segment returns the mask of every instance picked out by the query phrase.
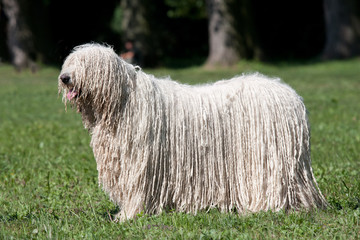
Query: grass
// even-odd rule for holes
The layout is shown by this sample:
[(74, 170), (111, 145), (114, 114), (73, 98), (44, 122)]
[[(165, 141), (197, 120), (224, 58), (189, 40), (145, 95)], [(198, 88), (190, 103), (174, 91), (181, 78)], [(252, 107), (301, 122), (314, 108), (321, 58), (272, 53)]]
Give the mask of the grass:
[(271, 76), (279, 76), (302, 96), (309, 110), (312, 129), (312, 156), (314, 172), (320, 187), (332, 207), (324, 211), (297, 212), (288, 214), (284, 213), (265, 212), (244, 216), (233, 214), (222, 214), (215, 210), (208, 212), (202, 212), (195, 216), (189, 214), (170, 212), (155, 216), (141, 216), (137, 219), (120, 224), (111, 221), (112, 216), (117, 210), (98, 186), (96, 164), (89, 146), (89, 134), (83, 129), (80, 116), (72, 110), (64, 111), (64, 107), (57, 95), (57, 76), (59, 69), (45, 68), (34, 74), (26, 72), (17, 75), (10, 66), (4, 65), (0, 67), (0, 239), (165, 239), (261, 239), (265, 238), (284, 239), (360, 239), (360, 100), (359, 59), (347, 61), (306, 64), (280, 64), (272, 65), (253, 62), (241, 62), (236, 68), (230, 69), (206, 70), (196, 67), (181, 69), (160, 69), (148, 71), (157, 76), (171, 75), (173, 79), (192, 84), (231, 77), (242, 72), (250, 72), (259, 71)]

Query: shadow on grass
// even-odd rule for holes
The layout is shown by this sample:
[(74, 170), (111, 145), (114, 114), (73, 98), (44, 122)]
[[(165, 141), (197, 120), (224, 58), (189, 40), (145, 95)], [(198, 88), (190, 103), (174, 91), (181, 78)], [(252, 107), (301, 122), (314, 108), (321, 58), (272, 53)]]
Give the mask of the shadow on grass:
[(120, 209), (117, 205), (115, 208), (109, 211), (108, 209), (107, 211), (102, 213), (101, 216), (101, 217), (107, 221), (114, 221), (115, 219), (115, 215), (120, 212)]
[(10, 222), (14, 221), (19, 220), (18, 214), (12, 214), (8, 215), (0, 215), (0, 223), (5, 222)]

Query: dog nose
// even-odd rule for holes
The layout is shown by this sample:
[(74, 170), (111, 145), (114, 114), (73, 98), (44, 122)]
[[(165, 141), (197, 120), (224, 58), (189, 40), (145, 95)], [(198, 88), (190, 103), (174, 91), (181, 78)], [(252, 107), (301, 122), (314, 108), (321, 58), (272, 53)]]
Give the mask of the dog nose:
[(65, 84), (68, 84), (70, 80), (70, 76), (67, 74), (62, 74), (60, 77), (61, 81)]

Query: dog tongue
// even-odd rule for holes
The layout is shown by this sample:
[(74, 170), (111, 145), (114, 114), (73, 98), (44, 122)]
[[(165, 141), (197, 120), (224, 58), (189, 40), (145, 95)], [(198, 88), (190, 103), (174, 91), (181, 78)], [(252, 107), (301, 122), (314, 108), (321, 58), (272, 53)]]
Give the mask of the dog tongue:
[(69, 101), (73, 99), (75, 96), (76, 98), (77, 92), (72, 90), (67, 93), (67, 97)]

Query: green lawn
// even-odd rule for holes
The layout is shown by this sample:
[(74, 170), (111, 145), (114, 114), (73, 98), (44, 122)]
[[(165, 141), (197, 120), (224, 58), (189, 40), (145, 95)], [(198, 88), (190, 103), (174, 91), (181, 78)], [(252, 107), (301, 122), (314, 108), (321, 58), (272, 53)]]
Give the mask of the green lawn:
[(360, 229), (360, 60), (306, 64), (278, 64), (272, 65), (253, 62), (241, 62), (237, 67), (230, 70), (205, 70), (197, 67), (182, 69), (160, 69), (148, 71), (157, 76), (169, 76), (179, 81), (189, 83), (209, 82), (238, 75), (244, 72), (253, 72), (258, 71), (271, 76), (279, 76), (303, 97), (309, 111), (312, 134), (312, 156), (314, 172), (320, 187), (332, 207), (325, 211), (299, 212), (288, 214), (284, 213), (265, 212), (244, 216), (233, 214), (221, 214), (217, 211), (203, 212), (195, 216), (187, 214), (170, 212), (155, 216), (141, 216), (135, 221), (129, 221), (121, 224), (110, 221), (117, 209), (98, 186), (96, 164), (89, 146), (90, 137), (83, 128), (80, 116), (70, 109), (66, 113), (57, 92), (57, 77), (59, 69), (45, 68), (34, 74), (26, 72), (17, 75), (10, 66), (4, 65), (0, 67), (0, 239), (134, 239), (236, 239), (272, 238), (277, 239), (289, 238), (296, 239), (360, 239)]

